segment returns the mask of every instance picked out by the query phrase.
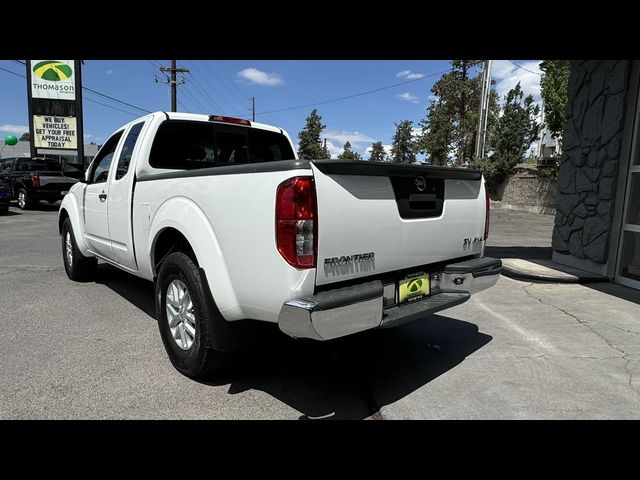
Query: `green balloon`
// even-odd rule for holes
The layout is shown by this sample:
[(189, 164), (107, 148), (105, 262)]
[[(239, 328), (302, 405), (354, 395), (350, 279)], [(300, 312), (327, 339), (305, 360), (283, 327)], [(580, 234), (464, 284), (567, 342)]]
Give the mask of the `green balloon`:
[(9, 135), (5, 137), (4, 141), (6, 145), (12, 146), (17, 144), (18, 142), (18, 140), (16, 136), (12, 135)]

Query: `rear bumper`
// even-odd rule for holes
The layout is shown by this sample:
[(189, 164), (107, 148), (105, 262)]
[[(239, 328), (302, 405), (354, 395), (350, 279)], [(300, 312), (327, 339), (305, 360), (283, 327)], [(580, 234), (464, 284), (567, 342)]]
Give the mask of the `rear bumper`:
[(460, 304), (469, 299), (472, 294), (493, 286), (500, 276), (501, 260), (485, 257), (445, 266), (442, 272), (432, 273), (432, 294), (423, 300), (400, 306), (384, 307), (385, 293), (382, 282), (378, 280), (350, 287), (324, 292), (305, 298), (289, 300), (282, 305), (278, 321), (279, 328), (288, 335), (295, 338), (307, 338), (324, 341), (375, 328), (387, 328), (397, 326)]

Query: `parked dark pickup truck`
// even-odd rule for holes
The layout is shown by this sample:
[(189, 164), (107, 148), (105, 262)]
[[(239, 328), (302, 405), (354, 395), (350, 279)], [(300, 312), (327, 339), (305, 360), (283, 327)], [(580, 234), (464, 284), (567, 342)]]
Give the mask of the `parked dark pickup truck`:
[(82, 172), (80, 168), (65, 164), (64, 173), (61, 163), (57, 160), (42, 158), (14, 157), (0, 160), (0, 178), (9, 184), (11, 199), (17, 200), (18, 207), (23, 210), (31, 207), (39, 201), (43, 200), (53, 203), (63, 198), (73, 184), (77, 182), (77, 178), (82, 177)]

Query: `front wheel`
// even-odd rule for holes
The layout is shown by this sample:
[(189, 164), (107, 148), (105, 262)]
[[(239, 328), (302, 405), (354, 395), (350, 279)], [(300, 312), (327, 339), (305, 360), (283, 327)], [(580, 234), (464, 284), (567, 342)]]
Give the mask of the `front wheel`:
[(89, 281), (94, 279), (97, 266), (97, 259), (94, 257), (85, 257), (78, 248), (74, 235), (70, 219), (66, 218), (63, 224), (62, 231), (62, 249), (63, 261), (66, 273), (69, 279), (76, 281)]
[(157, 318), (160, 332), (165, 349), (174, 367), (189, 378), (201, 377), (220, 371), (228, 364), (230, 353), (215, 350), (211, 345), (212, 336), (207, 319), (211, 316), (217, 315), (216, 310), (206, 293), (198, 267), (189, 256), (181, 252), (174, 252), (166, 257), (160, 267), (155, 289)]

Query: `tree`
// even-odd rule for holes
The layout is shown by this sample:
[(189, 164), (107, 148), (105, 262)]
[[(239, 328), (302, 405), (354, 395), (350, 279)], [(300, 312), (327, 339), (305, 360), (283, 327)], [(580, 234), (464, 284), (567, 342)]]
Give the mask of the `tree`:
[(490, 185), (490, 189), (494, 189), (497, 185), (513, 174), (516, 165), (524, 160), (524, 156), (539, 133), (540, 125), (536, 119), (539, 113), (539, 107), (533, 103), (533, 98), (530, 94), (525, 98), (519, 82), (514, 88), (509, 91), (505, 97), (502, 116), (498, 120), (489, 142), (490, 148), (494, 153), (489, 159), (484, 169), (486, 178)]
[(421, 120), (419, 125), (422, 129), (422, 133), (417, 142), (419, 152), (429, 154), (429, 162), (433, 165), (446, 166), (452, 140), (453, 130), (453, 123), (451, 114), (439, 98), (437, 100), (433, 100), (428, 108), (428, 113), (427, 118)]
[(20, 141), (30, 141), (31, 137), (29, 132), (25, 132), (25, 134), (24, 132), (20, 138)]
[(378, 162), (382, 162), (387, 161), (387, 154), (381, 141), (379, 142), (374, 142), (371, 147), (372, 149), (370, 154), (369, 161)]
[(451, 60), (451, 70), (445, 74), (432, 86), (431, 93), (437, 97), (432, 100), (427, 111), (427, 117), (420, 122), (422, 129), (422, 135), (419, 144), (419, 150), (428, 154), (432, 164), (446, 165), (449, 152), (456, 152), (456, 162), (461, 165), (472, 158), (476, 139), (481, 87), (481, 79), (477, 67), (483, 62), (479, 60)]
[(322, 124), (322, 117), (317, 113), (317, 109), (314, 109), (307, 118), (305, 126), (298, 134), (299, 142), (298, 154), (301, 159), (330, 159), (330, 154), (327, 148), (321, 144), (320, 136), (326, 125)]
[(348, 141), (344, 144), (343, 148), (343, 152), (339, 155), (338, 154), (338, 159), (358, 160), (362, 160), (362, 159), (361, 155), (357, 152), (351, 150), (351, 145), (349, 141)]
[(405, 120), (395, 124), (396, 130), (392, 140), (392, 148), (391, 153), (392, 161), (398, 163), (412, 163), (416, 161), (416, 146), (412, 135), (413, 133), (413, 122), (409, 120)]
[(556, 138), (560, 138), (564, 129), (565, 119), (565, 110), (568, 99), (568, 87), (570, 71), (570, 61), (566, 60), (545, 60), (540, 64), (540, 68), (543, 72), (541, 79), (541, 96), (544, 102), (544, 106), (545, 122), (552, 135)]

